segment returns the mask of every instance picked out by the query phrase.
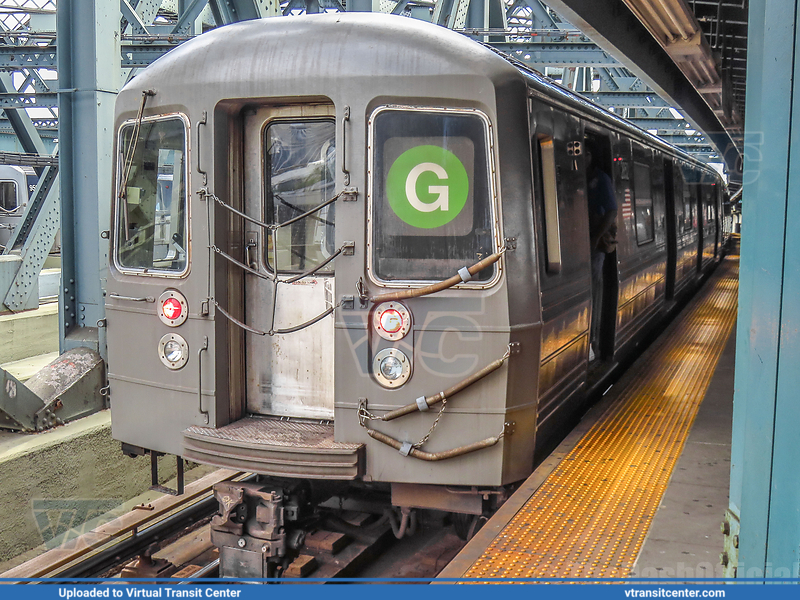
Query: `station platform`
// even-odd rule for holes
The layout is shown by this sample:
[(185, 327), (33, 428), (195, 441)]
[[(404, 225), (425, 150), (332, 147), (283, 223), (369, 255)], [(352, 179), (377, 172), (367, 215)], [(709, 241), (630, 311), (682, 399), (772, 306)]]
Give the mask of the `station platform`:
[(503, 579), (671, 577), (691, 578), (722, 577), (722, 567), (718, 565), (723, 542), (720, 526), (727, 508), (733, 390), (734, 336), (738, 294), (738, 255), (726, 257), (695, 297), (551, 455), (534, 472), (439, 575), (440, 579)]

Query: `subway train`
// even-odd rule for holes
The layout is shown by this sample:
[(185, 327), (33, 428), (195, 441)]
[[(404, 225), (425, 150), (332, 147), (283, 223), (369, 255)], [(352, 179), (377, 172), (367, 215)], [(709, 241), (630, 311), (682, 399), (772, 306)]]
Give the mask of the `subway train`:
[[(447, 510), (472, 527), (533, 470), (536, 459), (587, 408), (587, 398), (719, 261), (731, 226), (723, 215), (726, 185), (713, 169), (524, 66), (456, 32), (403, 17), (349, 12), (248, 21), (213, 30), (172, 50), (128, 82), (117, 98), (114, 178), (106, 314), (113, 435), (129, 455), (149, 455), (155, 468), (163, 455), (261, 475), (256, 483), (218, 485), (220, 512), (211, 525), (225, 575), (263, 576), (292, 551), (287, 528), (301, 520), (311, 501), (357, 489), (381, 492), (405, 522), (413, 509)], [(601, 309), (593, 313), (585, 147), (594, 147), (596, 164), (610, 177), (617, 202), (617, 247), (604, 261)], [(589, 331), (593, 319), (599, 328), (598, 349), (590, 361)]]
[(0, 254), (4, 251), (24, 213), (28, 201), (35, 189), (38, 177), (32, 168), (7, 165), (0, 165)]

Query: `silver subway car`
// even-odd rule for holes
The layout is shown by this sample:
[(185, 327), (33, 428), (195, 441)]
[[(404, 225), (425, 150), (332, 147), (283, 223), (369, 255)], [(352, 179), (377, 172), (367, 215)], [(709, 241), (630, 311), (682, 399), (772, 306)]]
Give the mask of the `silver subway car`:
[[(299, 481), (316, 490), (356, 487), (387, 490), (394, 506), (479, 515), (500, 503), (509, 486), (531, 474), (535, 458), (584, 410), (589, 390), (603, 381), (681, 295), (688, 294), (723, 251), (719, 215), (724, 192), (720, 177), (688, 156), (491, 50), (452, 31), (404, 18), (366, 14), (329, 14), (245, 22), (209, 32), (175, 49), (138, 75), (118, 96), (112, 260), (106, 299), (113, 433), (129, 454), (165, 454), (260, 474), (262, 482), (224, 488), (241, 504), (265, 502), (264, 485), (282, 486), (284, 504)], [(615, 188), (619, 245), (604, 269), (602, 310), (593, 316), (584, 145), (590, 141)], [(241, 551), (225, 536), (246, 535), (248, 526), (224, 506), (214, 525), (215, 541), (230, 553)], [(600, 326), (601, 354), (589, 364), (589, 330), (593, 318)], [(225, 573), (268, 573), (259, 565)]]

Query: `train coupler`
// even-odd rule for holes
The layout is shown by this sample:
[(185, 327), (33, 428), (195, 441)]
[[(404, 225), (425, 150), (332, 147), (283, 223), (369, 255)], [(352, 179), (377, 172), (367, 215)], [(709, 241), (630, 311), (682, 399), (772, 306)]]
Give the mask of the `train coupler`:
[(214, 493), (219, 505), (219, 513), (211, 520), (211, 541), (220, 550), (220, 576), (227, 578), (275, 578), (303, 542), (303, 534), (290, 526), (300, 518), (300, 503), (296, 497), (287, 493), (284, 489), (257, 483), (224, 482), (214, 485)]

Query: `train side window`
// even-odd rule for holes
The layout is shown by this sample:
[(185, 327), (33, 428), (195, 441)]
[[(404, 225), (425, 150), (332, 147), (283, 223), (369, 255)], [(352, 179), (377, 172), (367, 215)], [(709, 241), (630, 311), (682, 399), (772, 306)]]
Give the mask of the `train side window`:
[(685, 231), (685, 209), (683, 193), (684, 195), (684, 181), (679, 169), (677, 169), (674, 175), (673, 192), (675, 214), (676, 230), (679, 232)]
[(18, 205), (17, 200), (17, 186), (15, 181), (0, 181), (0, 206), (4, 211), (11, 212), (17, 209)]
[(653, 204), (651, 188), (651, 178), (650, 167), (646, 164), (634, 162), (634, 193), (635, 191), (634, 207), (637, 243), (640, 245), (653, 241), (654, 237), (654, 225)]
[(115, 261), (120, 270), (134, 273), (175, 275), (185, 273), (188, 268), (188, 232), (186, 182), (186, 125), (181, 117), (170, 116), (144, 119), (138, 128), (132, 120), (120, 128), (117, 185), (125, 188), (118, 191), (119, 207), (116, 212)]
[(684, 231), (691, 231), (693, 228), (693, 204), (691, 196), (691, 192), (688, 185), (684, 181), (683, 188), (684, 214)]
[(545, 230), (547, 265), (547, 272), (556, 273), (561, 272), (562, 264), (558, 198), (554, 139), (549, 136), (540, 136), (538, 140), (539, 147), (540, 171), (542, 182), (543, 200), (545, 223)]
[[(274, 121), (264, 130), (266, 221), (271, 224), (283, 223), (321, 204), (335, 195), (335, 122), (327, 120), (306, 121)], [(335, 252), (335, 203), (276, 231), (277, 247), (274, 260), (280, 273), (298, 273), (306, 271), (323, 262)], [(265, 261), (269, 269), (273, 271), (273, 236), (268, 234), (265, 246)], [(333, 263), (328, 263), (318, 273), (333, 273)]]
[(675, 198), (674, 207), (675, 205), (675, 219), (677, 231), (682, 232), (685, 228), (685, 216), (684, 214), (685, 208), (681, 198)]

